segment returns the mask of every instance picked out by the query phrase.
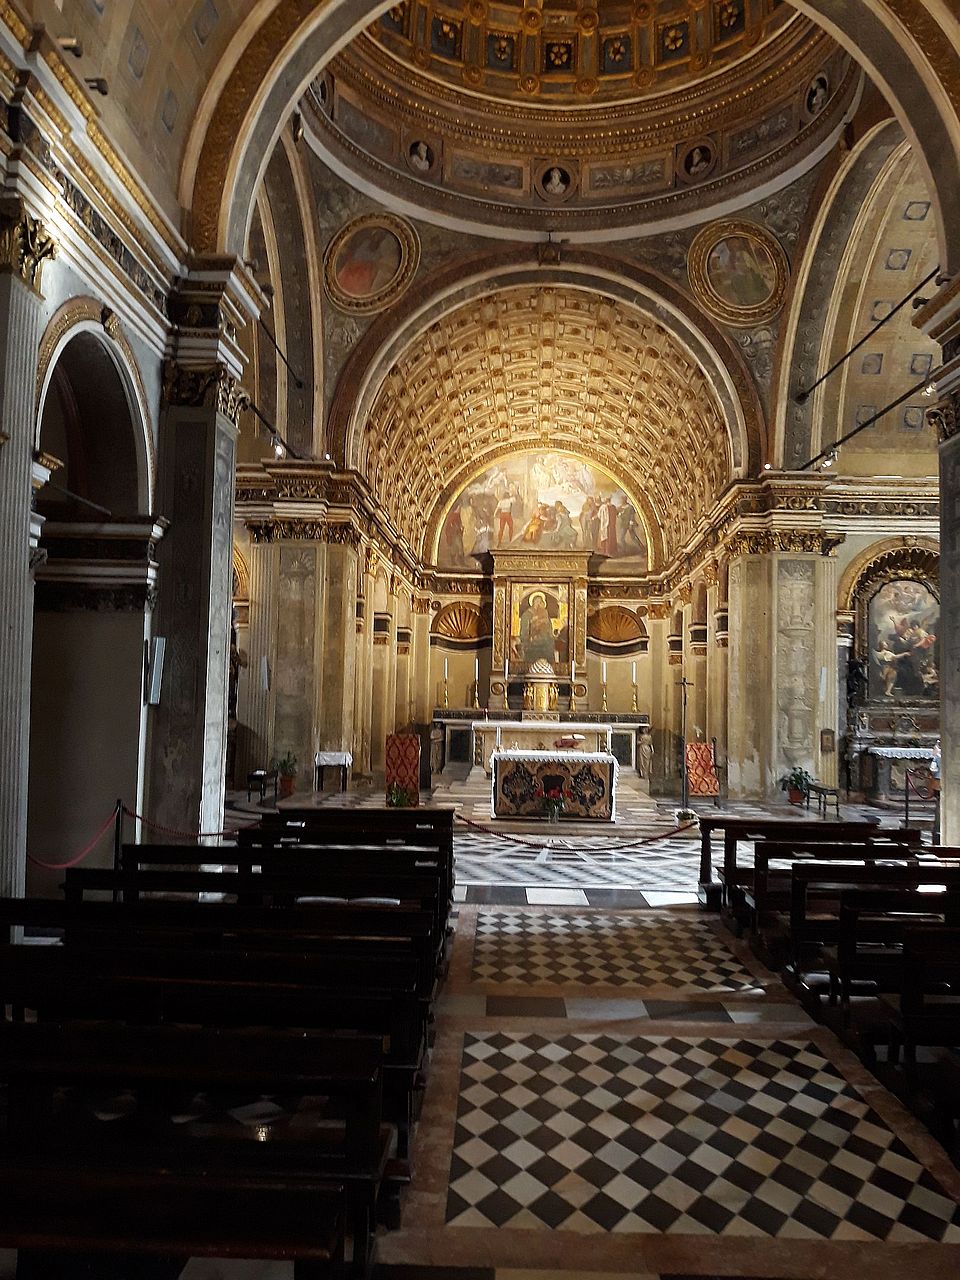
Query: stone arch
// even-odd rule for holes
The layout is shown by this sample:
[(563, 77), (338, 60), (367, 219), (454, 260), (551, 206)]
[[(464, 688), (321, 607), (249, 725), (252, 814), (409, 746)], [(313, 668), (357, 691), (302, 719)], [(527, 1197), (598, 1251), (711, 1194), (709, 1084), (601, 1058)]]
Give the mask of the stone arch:
[[(728, 475), (718, 478), (720, 490), (732, 478), (756, 476), (767, 453), (763, 415), (756, 388), (739, 352), (674, 283), (645, 268), (582, 249), (565, 249), (562, 263), (540, 264), (526, 247), (478, 255), (467, 264), (437, 272), (426, 288), (410, 292), (375, 320), (354, 349), (335, 387), (329, 419), (329, 446), (338, 465), (362, 470), (364, 434), (369, 412), (393, 364), (434, 325), (470, 303), (526, 286), (568, 288), (632, 307), (666, 332), (698, 366), (713, 385), (728, 437)], [(427, 549), (436, 534), (438, 515), (469, 479), (469, 465), (447, 475), (422, 544)], [(651, 563), (662, 565), (665, 553), (658, 520), (645, 494), (639, 494), (638, 503), (651, 537)], [(607, 455), (592, 455), (585, 445), (584, 456), (611, 469)], [(636, 486), (626, 474), (616, 477), (628, 492)], [(483, 454), (487, 462), (493, 460), (494, 452)]]
[(851, 613), (855, 608), (857, 601), (870, 594), (885, 582), (899, 576), (919, 576), (930, 585), (931, 590), (939, 597), (939, 547), (935, 539), (898, 537), (885, 539), (868, 547), (847, 566), (838, 585), (838, 613)]
[(152, 511), (156, 499), (157, 465), (156, 440), (149, 399), (139, 365), (115, 313), (92, 297), (79, 297), (66, 302), (52, 317), (42, 338), (39, 349), (35, 394), (35, 447), (39, 448), (44, 409), (61, 358), (71, 343), (83, 335), (88, 335), (108, 356), (122, 387), (129, 415), (137, 461), (138, 507), (144, 513)]
[[(231, 43), (210, 79), (210, 88), (197, 113), (180, 174), (180, 204), (191, 212), (194, 247), (205, 253), (241, 253), (256, 190), (285, 121), (314, 76), (355, 34), (390, 6), (390, 0), (330, 0), (319, 6), (311, 0), (281, 0), (260, 6)], [(937, 196), (942, 265), (952, 273), (960, 268), (960, 191), (954, 178), (960, 161), (960, 107), (955, 86), (960, 80), (960, 54), (951, 39), (950, 16), (936, 0), (842, 0), (797, 0), (796, 7), (826, 29), (868, 72), (888, 99), (921, 158)]]

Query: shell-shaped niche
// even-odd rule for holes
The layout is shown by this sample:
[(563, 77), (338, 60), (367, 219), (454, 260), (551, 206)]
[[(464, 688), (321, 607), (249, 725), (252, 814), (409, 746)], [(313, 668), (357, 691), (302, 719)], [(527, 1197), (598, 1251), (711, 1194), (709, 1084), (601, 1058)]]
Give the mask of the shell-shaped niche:
[(587, 628), (589, 637), (605, 644), (622, 644), (633, 643), (646, 637), (647, 633), (642, 620), (625, 606), (614, 605), (597, 609), (589, 614)]
[(444, 606), (436, 616), (432, 629), (433, 634), (457, 641), (465, 641), (476, 640), (489, 633), (489, 626), (485, 626), (484, 614), (480, 607), (472, 603), (459, 601)]

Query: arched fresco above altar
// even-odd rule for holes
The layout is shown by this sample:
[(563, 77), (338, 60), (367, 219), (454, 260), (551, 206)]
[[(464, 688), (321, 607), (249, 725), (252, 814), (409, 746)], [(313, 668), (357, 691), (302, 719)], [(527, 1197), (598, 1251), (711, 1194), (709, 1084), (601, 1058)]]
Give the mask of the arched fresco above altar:
[(648, 566), (648, 541), (640, 508), (616, 480), (599, 467), (571, 453), (553, 450), (519, 452), (490, 464), (458, 492), (439, 522), (435, 559), (439, 569), (476, 569), (478, 558), (495, 549), (588, 550), (602, 558), (599, 570), (621, 574), (644, 573)]

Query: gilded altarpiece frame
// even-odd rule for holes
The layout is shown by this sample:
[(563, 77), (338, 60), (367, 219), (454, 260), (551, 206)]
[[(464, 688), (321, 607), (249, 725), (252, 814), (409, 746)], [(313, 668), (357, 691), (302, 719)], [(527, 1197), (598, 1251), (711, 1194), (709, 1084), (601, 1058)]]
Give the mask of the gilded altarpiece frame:
[(588, 552), (503, 550), (492, 552), (494, 564), (494, 602), (492, 680), (499, 686), (491, 692), (503, 693), (507, 679), (526, 675), (537, 660), (548, 660), (561, 680), (584, 678), (586, 663), (587, 588)]

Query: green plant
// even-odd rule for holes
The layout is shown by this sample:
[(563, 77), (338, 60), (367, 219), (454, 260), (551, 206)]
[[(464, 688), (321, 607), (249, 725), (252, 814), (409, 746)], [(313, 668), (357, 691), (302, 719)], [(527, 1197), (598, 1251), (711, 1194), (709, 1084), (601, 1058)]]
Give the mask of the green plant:
[(685, 824), (698, 821), (699, 817), (698, 813), (690, 808), (678, 808), (675, 812), (675, 819), (678, 824)]
[(273, 763), (273, 767), (281, 777), (295, 777), (297, 774), (297, 757), (293, 752), (288, 750), (285, 754), (275, 759)]
[(412, 807), (415, 796), (411, 790), (393, 781), (386, 790), (386, 804), (390, 807)]
[(814, 779), (807, 770), (799, 766), (795, 766), (780, 779), (781, 790), (807, 792)]

